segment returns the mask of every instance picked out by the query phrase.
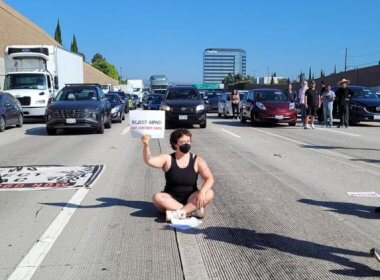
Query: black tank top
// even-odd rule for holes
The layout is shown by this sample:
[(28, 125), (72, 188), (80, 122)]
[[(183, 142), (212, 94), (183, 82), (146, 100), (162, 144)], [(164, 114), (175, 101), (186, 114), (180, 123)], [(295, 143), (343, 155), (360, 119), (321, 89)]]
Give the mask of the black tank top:
[(195, 161), (197, 156), (193, 156), (191, 152), (188, 166), (184, 168), (180, 168), (177, 164), (175, 153), (171, 153), (171, 166), (169, 170), (165, 174), (166, 181), (165, 192), (171, 193), (182, 192), (189, 192), (197, 190), (197, 183), (198, 175), (194, 169)]

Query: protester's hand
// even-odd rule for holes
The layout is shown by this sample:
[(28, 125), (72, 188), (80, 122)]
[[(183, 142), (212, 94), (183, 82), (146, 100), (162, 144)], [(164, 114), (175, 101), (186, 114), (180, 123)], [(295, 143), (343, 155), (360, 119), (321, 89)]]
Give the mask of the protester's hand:
[(149, 145), (149, 142), (151, 138), (151, 136), (147, 134), (145, 134), (144, 136), (143, 134), (141, 141), (142, 139), (143, 144), (147, 146)]
[(206, 199), (206, 195), (204, 191), (200, 190), (198, 194), (197, 201), (197, 207), (200, 208), (205, 206)]

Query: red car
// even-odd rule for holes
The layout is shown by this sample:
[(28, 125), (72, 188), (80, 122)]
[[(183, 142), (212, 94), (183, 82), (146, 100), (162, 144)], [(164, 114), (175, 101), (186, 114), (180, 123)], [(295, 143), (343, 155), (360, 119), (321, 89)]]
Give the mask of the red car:
[(295, 126), (297, 121), (297, 115), (295, 105), (283, 91), (278, 89), (256, 89), (247, 93), (242, 103), (242, 108), (240, 114), (241, 123), (245, 123), (247, 119), (251, 120), (251, 125), (254, 126), (258, 123), (287, 123), (291, 126)]

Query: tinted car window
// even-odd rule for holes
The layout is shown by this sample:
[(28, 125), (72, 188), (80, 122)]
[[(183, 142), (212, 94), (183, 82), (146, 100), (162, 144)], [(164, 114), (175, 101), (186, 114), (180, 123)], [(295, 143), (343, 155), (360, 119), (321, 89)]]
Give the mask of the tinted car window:
[(371, 99), (378, 99), (378, 98), (377, 94), (373, 91), (367, 88), (352, 88), (353, 92), (354, 90), (354, 94), (353, 98)]
[(287, 96), (284, 92), (280, 91), (255, 91), (255, 99), (258, 101), (287, 101), (289, 100)]
[(119, 99), (116, 95), (110, 94), (106, 94), (105, 96), (107, 97), (111, 104), (119, 104), (120, 102), (119, 103)]
[(58, 101), (84, 101), (95, 100), (99, 100), (99, 98), (97, 94), (96, 89), (92, 88), (64, 88), (58, 95), (56, 99)]
[(207, 92), (206, 95), (208, 98), (216, 98), (220, 97), (219, 98), (221, 97), (221, 93), (219, 92)]
[(169, 90), (166, 98), (170, 100), (182, 99), (186, 99), (195, 100), (200, 99), (200, 95), (199, 94), (195, 89), (189, 88), (174, 88)]

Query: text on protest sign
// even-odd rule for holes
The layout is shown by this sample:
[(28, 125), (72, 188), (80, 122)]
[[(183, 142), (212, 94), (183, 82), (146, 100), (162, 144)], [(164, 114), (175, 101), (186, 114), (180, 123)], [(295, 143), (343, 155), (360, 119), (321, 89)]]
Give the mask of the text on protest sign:
[(164, 138), (165, 126), (165, 111), (143, 111), (137, 110), (135, 111), (131, 111), (129, 116), (130, 124), (130, 131), (132, 137), (141, 137), (142, 135), (149, 134), (153, 138)]

